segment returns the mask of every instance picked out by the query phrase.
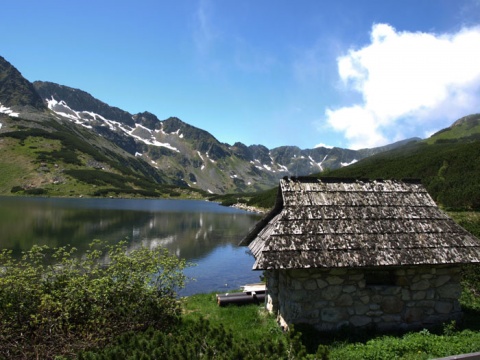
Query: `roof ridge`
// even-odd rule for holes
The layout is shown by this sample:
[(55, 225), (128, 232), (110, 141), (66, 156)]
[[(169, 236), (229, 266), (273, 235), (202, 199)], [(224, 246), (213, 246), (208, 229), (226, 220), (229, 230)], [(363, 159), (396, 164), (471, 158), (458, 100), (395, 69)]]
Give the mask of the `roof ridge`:
[(331, 183), (350, 183), (363, 182), (367, 183), (382, 182), (401, 182), (411, 184), (422, 184), (421, 179), (415, 178), (406, 178), (398, 179), (390, 178), (392, 179), (376, 178), (376, 179), (357, 177), (359, 178), (351, 177), (336, 177), (322, 176), (318, 177), (312, 176), (292, 176), (290, 177), (286, 176), (282, 178), (285, 181), (290, 181), (306, 183), (316, 182)]

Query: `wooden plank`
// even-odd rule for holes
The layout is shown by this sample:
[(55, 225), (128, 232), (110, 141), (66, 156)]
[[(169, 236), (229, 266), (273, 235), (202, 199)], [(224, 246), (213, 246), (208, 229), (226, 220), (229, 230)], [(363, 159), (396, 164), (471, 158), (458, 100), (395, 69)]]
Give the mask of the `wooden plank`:
[(250, 293), (254, 292), (258, 294), (266, 291), (266, 285), (263, 283), (257, 283), (255, 284), (249, 284), (242, 286), (244, 294), (245, 293)]

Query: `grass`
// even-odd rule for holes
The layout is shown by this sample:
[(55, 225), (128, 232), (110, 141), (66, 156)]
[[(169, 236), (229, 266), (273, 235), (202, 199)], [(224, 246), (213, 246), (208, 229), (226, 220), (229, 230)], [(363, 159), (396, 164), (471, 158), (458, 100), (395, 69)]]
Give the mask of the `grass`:
[(0, 136), (0, 195), (35, 195), (64, 197), (79, 196), (95, 197), (102, 196), (108, 197), (143, 198), (147, 197), (160, 198), (205, 198), (207, 194), (199, 190), (163, 184), (158, 184), (134, 172), (127, 166), (122, 169), (124, 173), (105, 163), (101, 163), (109, 169), (105, 171), (91, 168), (86, 164), (93, 159), (91, 155), (64, 147), (61, 140), (49, 137), (18, 135), (19, 138), (4, 136)]
[[(480, 351), (480, 269), (478, 264), (472, 264), (464, 267), (463, 274), (463, 289), (460, 301), (465, 317), (460, 325), (453, 322), (444, 324), (436, 329), (413, 332), (395, 335), (381, 335), (373, 333), (363, 333), (353, 337), (349, 333), (327, 334), (319, 334), (310, 328), (297, 326), (296, 330), (302, 332), (301, 340), (312, 358), (320, 344), (318, 355), (322, 354), (331, 360), (370, 359), (398, 359), (411, 360), (430, 359)], [(218, 325), (222, 325), (233, 333), (236, 339), (241, 340), (245, 339), (259, 346), (264, 339), (272, 339), (277, 342), (286, 341), (286, 334), (282, 333), (273, 316), (267, 313), (263, 306), (252, 305), (219, 307), (215, 300), (215, 294), (202, 294), (192, 296), (186, 299), (184, 305), (184, 318), (197, 319), (206, 318)], [(451, 217), (475, 236), (480, 237), (480, 212), (448, 212)]]
[(370, 340), (365, 343), (339, 344), (331, 347), (329, 360), (340, 360), (349, 359), (353, 360), (386, 359), (430, 359), (480, 351), (480, 333), (469, 330), (449, 333), (448, 326), (446, 330), (443, 334), (433, 334), (426, 330), (413, 333), (409, 333), (401, 337), (387, 336)]
[[(34, 167), (28, 154), (33, 153), (33, 149), (19, 145), (17, 140), (6, 138), (2, 138), (0, 144), (0, 194), (8, 194), (13, 186), (19, 185), (19, 181), (27, 181), (31, 179), (31, 176), (25, 176), (29, 174), (33, 171)], [(8, 149), (12, 147), (15, 151), (6, 151), (3, 149)]]
[(480, 123), (478, 114), (472, 116), (478, 119), (475, 121), (465, 122), (452, 127), (447, 128), (440, 131), (435, 134), (431, 137), (424, 141), (432, 145), (435, 141), (442, 140), (456, 140), (468, 137), (468, 136), (473, 137), (476, 135), (480, 134)]
[(260, 343), (265, 336), (278, 342), (284, 340), (284, 335), (281, 329), (276, 323), (275, 317), (267, 312), (263, 305), (251, 305), (237, 306), (231, 305), (224, 307), (218, 306), (215, 293), (209, 294), (199, 294), (185, 298), (183, 318), (187, 320), (208, 319), (213, 325), (223, 325), (226, 329), (232, 331), (237, 336), (254, 343)]
[[(362, 340), (352, 337), (345, 333), (341, 333), (335, 336), (316, 333), (310, 329), (302, 335), (302, 340), (313, 360), (318, 345), (322, 354), (328, 354), (327, 358), (333, 360), (362, 359), (429, 359), (480, 351), (480, 332), (475, 320), (479, 318), (480, 310), (467, 309), (467, 317), (474, 316), (474, 321), (466, 321), (461, 329), (454, 322), (445, 324), (436, 330), (425, 330), (396, 335), (362, 334)], [(276, 323), (274, 316), (266, 312), (263, 305), (226, 306), (226, 307), (217, 306), (215, 294), (199, 294), (185, 298), (183, 320), (198, 320), (205, 319), (215, 326), (222, 326), (233, 333), (235, 341), (246, 341), (260, 347), (261, 343), (266, 341), (283, 342), (287, 341), (287, 336)]]

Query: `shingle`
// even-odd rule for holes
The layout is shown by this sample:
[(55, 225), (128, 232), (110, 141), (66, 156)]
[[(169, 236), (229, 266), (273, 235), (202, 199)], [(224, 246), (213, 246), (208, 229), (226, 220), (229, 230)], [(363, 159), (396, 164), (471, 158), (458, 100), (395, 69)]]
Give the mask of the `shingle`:
[(266, 216), (271, 220), (259, 225), (246, 237), (242, 243), (249, 246), (256, 259), (254, 269), (285, 268), (386, 266), (399, 265), (461, 263), (480, 262), (480, 242), (441, 211), (421, 184), (396, 181), (353, 181), (309, 179), (284, 179), (280, 181), (281, 203), (277, 203), (275, 213)]

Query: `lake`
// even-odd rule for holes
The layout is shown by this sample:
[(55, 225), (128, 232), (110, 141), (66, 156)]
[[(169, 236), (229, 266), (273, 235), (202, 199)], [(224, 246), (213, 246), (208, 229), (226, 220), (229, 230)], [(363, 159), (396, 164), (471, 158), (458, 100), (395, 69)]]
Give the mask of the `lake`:
[(261, 272), (251, 270), (255, 260), (246, 247), (236, 246), (262, 216), (234, 208), (220, 206), (216, 203), (192, 200), (116, 199), (12, 197), (0, 197), (0, 248), (12, 249), (16, 255), (36, 244), (54, 246), (73, 245), (81, 251), (85, 251), (92, 240), (99, 239), (112, 243), (127, 238), (130, 247), (145, 246), (151, 248), (158, 246), (166, 247), (171, 253), (198, 265), (187, 269), (184, 274), (197, 280), (188, 282), (186, 288), (179, 294), (184, 295), (207, 292), (228, 292), (247, 283), (258, 282)]

